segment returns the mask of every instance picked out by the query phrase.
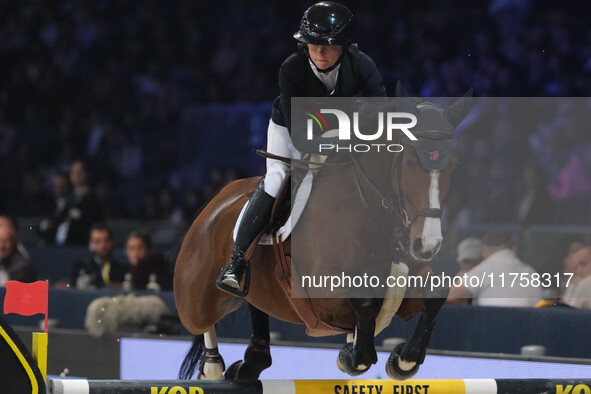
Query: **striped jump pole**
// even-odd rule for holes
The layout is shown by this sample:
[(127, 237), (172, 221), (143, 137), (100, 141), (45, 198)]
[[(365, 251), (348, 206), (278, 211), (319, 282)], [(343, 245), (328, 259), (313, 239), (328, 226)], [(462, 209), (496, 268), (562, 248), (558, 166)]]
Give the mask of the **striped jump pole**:
[(231, 394), (243, 393), (248, 394), (306, 394), (310, 393), (351, 394), (515, 394), (591, 394), (591, 379), (441, 379), (409, 380), (402, 382), (390, 380), (268, 380), (246, 381), (163, 381), (115, 380), (96, 380), (54, 379), (49, 382), (49, 394), (206, 394), (211, 393), (222, 394), (226, 393)]

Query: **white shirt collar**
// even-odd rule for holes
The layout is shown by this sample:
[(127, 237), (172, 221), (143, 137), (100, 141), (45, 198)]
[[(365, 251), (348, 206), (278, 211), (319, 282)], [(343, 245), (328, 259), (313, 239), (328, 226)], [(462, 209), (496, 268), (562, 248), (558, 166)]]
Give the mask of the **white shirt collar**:
[(323, 73), (319, 72), (313, 62), (308, 58), (311, 69), (318, 78), (323, 83), (331, 95), (334, 92), (341, 64), (338, 64), (334, 69), (327, 73)]

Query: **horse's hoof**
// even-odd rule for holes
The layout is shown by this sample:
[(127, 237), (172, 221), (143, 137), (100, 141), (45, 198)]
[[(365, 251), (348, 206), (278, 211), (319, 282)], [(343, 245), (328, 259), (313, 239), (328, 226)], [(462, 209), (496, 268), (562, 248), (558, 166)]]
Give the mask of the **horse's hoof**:
[(225, 379), (228, 380), (237, 380), (238, 376), (238, 372), (240, 368), (244, 362), (242, 360), (238, 360), (229, 366), (224, 375)]
[(399, 364), (400, 356), (403, 350), (407, 343), (399, 343), (393, 350), (387, 361), (386, 366), (386, 372), (390, 378), (397, 380), (405, 380), (410, 378), (414, 376), (419, 369), (420, 365), (419, 363), (414, 363), (414, 366), (408, 370), (403, 370)]
[(200, 358), (199, 367), (199, 372), (197, 378), (199, 380), (224, 380), (224, 374), (225, 364), (223, 359), (220, 354), (209, 354), (203, 353)]
[(337, 365), (339, 369), (343, 372), (348, 374), (351, 376), (358, 376), (366, 372), (371, 366), (358, 365), (357, 367), (353, 365), (354, 351), (352, 343), (346, 343), (341, 349), (338, 356), (337, 361)]
[(197, 377), (197, 380), (224, 380), (224, 373), (222, 368), (221, 365), (213, 365), (213, 364), (210, 366), (206, 365), (204, 373), (199, 373)]

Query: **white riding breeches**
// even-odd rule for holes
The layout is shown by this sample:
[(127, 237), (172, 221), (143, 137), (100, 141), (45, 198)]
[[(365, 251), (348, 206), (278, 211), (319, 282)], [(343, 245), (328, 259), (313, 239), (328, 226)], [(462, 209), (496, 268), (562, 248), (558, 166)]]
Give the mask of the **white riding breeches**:
[[(294, 158), (300, 158), (301, 154), (293, 145), (287, 128), (279, 125), (270, 120), (268, 128), (267, 143), (267, 152), (283, 157)], [(276, 197), (283, 181), (287, 177), (288, 165), (278, 160), (266, 158), (266, 166), (267, 170), (264, 185), (264, 191), (272, 197)]]

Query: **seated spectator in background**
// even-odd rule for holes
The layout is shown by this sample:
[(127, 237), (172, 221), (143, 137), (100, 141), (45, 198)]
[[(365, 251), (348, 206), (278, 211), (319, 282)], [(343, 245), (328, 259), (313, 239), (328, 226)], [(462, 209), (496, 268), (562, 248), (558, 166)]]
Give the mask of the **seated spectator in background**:
[(133, 289), (140, 290), (145, 290), (150, 280), (150, 276), (154, 274), (156, 283), (159, 285), (160, 290), (172, 290), (172, 271), (170, 262), (161, 254), (151, 252), (151, 240), (148, 234), (137, 231), (129, 234), (126, 246), (126, 253), (131, 266), (131, 280)]
[[(541, 275), (546, 274), (550, 276), (551, 282), (551, 286), (543, 290), (544, 299), (538, 306), (550, 306), (559, 303), (562, 298), (569, 298), (571, 293), (575, 286), (577, 280), (574, 276), (576, 264), (572, 254), (582, 247), (584, 243), (581, 237), (574, 235), (568, 235), (555, 240), (547, 250), (540, 270)], [(560, 275), (557, 283), (556, 275)]]
[(574, 287), (572, 292), (569, 298), (564, 300), (565, 303), (577, 309), (591, 309), (591, 245), (585, 245), (572, 254), (572, 259), (575, 265), (575, 275), (579, 281)]
[(6, 281), (13, 280), (23, 282), (34, 282), (36, 279), (36, 272), (29, 258), (20, 253), (17, 246), (18, 242), (17, 234), (14, 228), (10, 226), (2, 225), (0, 228), (0, 286), (4, 286)]
[(91, 191), (88, 183), (86, 169), (84, 163), (80, 161), (77, 161), (72, 164), (70, 171), (70, 179), (73, 189), (73, 191), (69, 198), (63, 213), (59, 219), (55, 239), (58, 245), (68, 244), (69, 245), (82, 245), (87, 243), (89, 231), (93, 224), (103, 220), (103, 210), (99, 201)]
[(483, 247), (482, 243), (479, 239), (472, 237), (465, 239), (458, 244), (457, 251), (457, 261), (460, 268), (456, 276), (461, 276), (479, 264), (482, 260), (482, 253)]
[[(482, 242), (478, 239), (470, 236), (459, 243), (457, 249), (457, 262), (460, 268), (460, 269), (455, 275), (461, 277), (468, 272), (482, 261), (482, 248), (483, 250)], [(472, 299), (462, 299), (460, 300), (449, 298), (447, 302), (452, 303), (461, 303), (470, 302)]]
[(39, 237), (44, 241), (51, 244), (56, 243), (56, 232), (59, 224), (67, 217), (66, 212), (66, 208), (68, 203), (71, 187), (68, 175), (65, 173), (57, 173), (52, 180), (52, 188), (54, 200), (53, 203), (53, 210), (40, 221), (38, 228)]
[[(511, 287), (512, 275), (526, 273), (531, 281), (531, 275), (536, 272), (529, 266), (518, 259), (515, 253), (515, 249), (509, 237), (506, 233), (498, 231), (490, 231), (482, 238), (483, 248), (482, 256), (484, 261), (466, 273), (467, 279), (462, 287), (451, 287), (449, 296), (450, 302), (465, 302), (472, 297), (474, 300), (473, 304), (485, 306), (530, 307), (535, 305), (541, 298), (541, 291), (539, 287), (521, 286), (519, 279)], [(504, 273), (504, 286), (501, 285), (501, 277)], [(475, 280), (469, 281), (474, 276)], [(474, 286), (478, 280), (478, 286)]]
[(90, 234), (89, 248), (92, 254), (89, 258), (74, 263), (72, 267), (71, 274), (70, 285), (79, 288), (119, 287), (123, 281), (127, 268), (121, 263), (113, 259), (112, 255), (114, 242), (112, 230), (107, 225), (100, 223), (93, 225)]
[(17, 220), (13, 216), (9, 215), (0, 215), (0, 227), (6, 226), (14, 231), (17, 235), (17, 248), (19, 253), (26, 259), (30, 259), (30, 255), (24, 246), (18, 239), (18, 231), (19, 229)]

